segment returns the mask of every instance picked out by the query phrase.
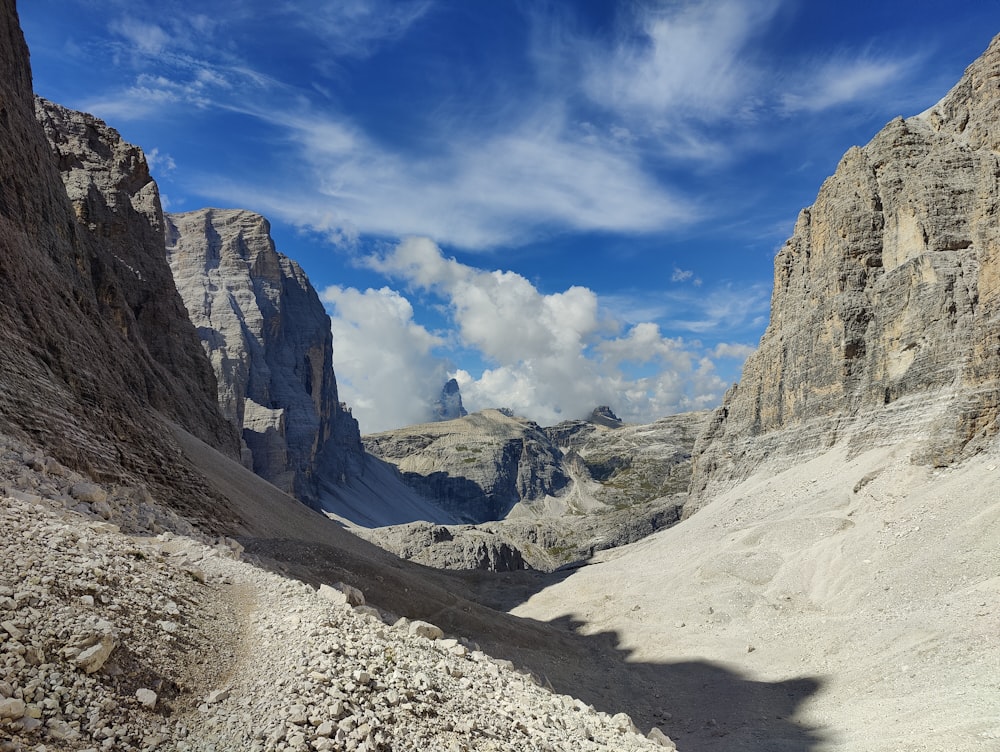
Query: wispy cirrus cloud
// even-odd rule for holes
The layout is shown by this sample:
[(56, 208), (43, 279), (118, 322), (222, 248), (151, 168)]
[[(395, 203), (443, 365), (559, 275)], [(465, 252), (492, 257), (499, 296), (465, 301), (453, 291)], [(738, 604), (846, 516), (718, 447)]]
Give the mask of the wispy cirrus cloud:
[[(253, 199), (255, 208), (295, 224), (324, 232), (337, 242), (368, 235), (395, 238), (413, 234), (431, 236), (439, 242), (472, 250), (524, 244), (565, 232), (658, 233), (690, 226), (718, 211), (660, 169), (675, 163), (719, 164), (733, 158), (753, 138), (736, 125), (748, 118), (790, 116), (795, 111), (814, 113), (867, 97), (907, 74), (909, 60), (844, 54), (827, 66), (807, 66), (792, 76), (760, 50), (757, 42), (784, 4), (779, 0), (746, 0), (624, 5), (619, 10), (619, 32), (608, 38), (581, 31), (560, 14), (529, 10), (535, 41), (528, 58), (535, 69), (528, 88), (501, 94), (491, 104), (438, 101), (436, 118), (415, 118), (407, 135), (420, 147), (392, 140), (335, 103), (336, 76), (291, 81), (247, 45), (264, 27), (286, 36), (283, 49), (295, 49), (295, 39), (324, 40), (331, 61), (370, 55), (434, 18), (437, 7), (430, 1), (353, 0), (326, 5), (293, 1), (234, 6), (214, 1), (197, 16), (165, 16), (147, 2), (129, 6), (111, 26), (118, 40), (118, 56), (138, 69), (132, 86), (90, 99), (85, 108), (111, 119), (136, 120), (181, 107), (239, 113), (270, 129), (272, 144), (286, 153), (288, 180), (278, 173), (251, 186), (202, 171), (192, 189), (212, 200), (233, 203)], [(780, 93), (773, 89), (775, 80), (789, 81)]]
[(869, 101), (884, 94), (914, 68), (920, 58), (914, 57), (896, 58), (863, 54), (839, 54), (830, 59), (813, 62), (797, 75), (792, 77), (791, 88), (780, 96), (780, 106), (787, 115), (802, 112), (816, 113), (861, 101)]
[(748, 57), (749, 43), (769, 22), (780, 4), (777, 0), (719, 0), (715, 2), (703, 2), (640, 6), (634, 18), (610, 49), (595, 49), (589, 57), (583, 84), (586, 92), (595, 100), (617, 111), (629, 113), (643, 112), (662, 120), (661, 125), (729, 118), (752, 101), (761, 87), (761, 66)]

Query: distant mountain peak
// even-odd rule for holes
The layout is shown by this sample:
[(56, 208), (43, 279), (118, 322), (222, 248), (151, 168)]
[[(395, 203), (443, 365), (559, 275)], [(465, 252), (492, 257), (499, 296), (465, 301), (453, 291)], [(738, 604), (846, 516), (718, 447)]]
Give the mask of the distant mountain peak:
[(445, 383), (433, 408), (433, 417), (435, 421), (445, 421), (465, 417), (468, 413), (463, 404), (459, 385), (456, 379), (452, 378)]
[(611, 428), (618, 428), (624, 425), (623, 421), (617, 416), (609, 406), (604, 405), (596, 407), (586, 421), (599, 425)]

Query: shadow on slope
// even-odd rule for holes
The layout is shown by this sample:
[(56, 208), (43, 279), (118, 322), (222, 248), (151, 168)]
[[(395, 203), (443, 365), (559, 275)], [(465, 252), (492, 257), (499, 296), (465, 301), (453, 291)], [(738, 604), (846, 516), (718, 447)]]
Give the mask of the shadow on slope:
[(359, 466), (346, 478), (329, 478), (320, 473), (320, 503), (325, 510), (356, 525), (364, 527), (378, 527), (403, 524), (418, 521), (426, 521), (438, 524), (457, 524), (462, 521), (460, 517), (432, 502), (406, 484), (398, 470), (394, 465), (365, 452)]
[(582, 634), (583, 623), (567, 617), (548, 623), (516, 617), (483, 604), (515, 603), (572, 573), (515, 573), (516, 577), (488, 580), (479, 573), (451, 573), (406, 562), (357, 537), (191, 437), (178, 434), (190, 461), (243, 516), (243, 524), (232, 532), (239, 536), (249, 554), (274, 570), (313, 585), (342, 581), (362, 589), (371, 603), (387, 611), (432, 622), (449, 633), (476, 641), (486, 652), (528, 670), (557, 692), (573, 696), (607, 713), (627, 712), (644, 732), (655, 725), (677, 741), (683, 752), (720, 752), (724, 750), (773, 750), (777, 752), (809, 752), (818, 748), (820, 733), (794, 720), (801, 703), (821, 688), (819, 679), (807, 678), (775, 683), (755, 681), (721, 665), (700, 661), (677, 663), (631, 662), (616, 633)]
[[(460, 576), (403, 562), (391, 567), (379, 566), (329, 545), (287, 540), (244, 539), (248, 552), (263, 558), (265, 566), (315, 586), (340, 580), (364, 589), (369, 602), (391, 612), (435, 623), (450, 634), (474, 640), (488, 654), (512, 661), (558, 693), (570, 695), (609, 714), (627, 712), (644, 733), (658, 725), (685, 752), (719, 752), (735, 750), (767, 750), (771, 752), (809, 752), (819, 748), (821, 733), (795, 720), (800, 705), (822, 687), (819, 678), (803, 678), (778, 682), (755, 681), (721, 665), (704, 661), (668, 663), (631, 662), (616, 633), (581, 634), (582, 622), (566, 617), (548, 623), (516, 617), (481, 605)], [(522, 578), (522, 589), (531, 583)]]

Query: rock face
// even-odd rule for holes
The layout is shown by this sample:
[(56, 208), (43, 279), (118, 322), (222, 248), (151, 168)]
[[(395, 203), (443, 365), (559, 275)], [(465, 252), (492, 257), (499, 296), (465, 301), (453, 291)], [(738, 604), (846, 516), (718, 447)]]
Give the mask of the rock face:
[(660, 419), (650, 424), (625, 426), (610, 410), (598, 408), (587, 421), (567, 421), (544, 430), (565, 454), (564, 463), (574, 468), (581, 481), (591, 482), (591, 495), (603, 506), (620, 508), (650, 501), (662, 497), (686, 493), (690, 482), (692, 453), (695, 442), (708, 423), (711, 414), (706, 411), (677, 414)]
[(446, 382), (434, 407), (434, 419), (442, 421), (455, 419), (465, 417), (468, 413), (463, 404), (458, 382), (454, 378)]
[(561, 467), (561, 454), (542, 429), (532, 422), (507, 416), (496, 410), (486, 410), (452, 421), (424, 424), (363, 437), (368, 452), (397, 466), (408, 484), (422, 495), (459, 519), (471, 522), (501, 519), (519, 502), (539, 500), (559, 493), (570, 481)]
[(232, 432), (219, 418), (211, 398), (216, 386), (213, 373), (198, 347), (198, 339), (159, 249), (164, 241), (164, 219), (157, 186), (151, 177), (145, 157), (139, 148), (122, 140), (118, 132), (95, 118), (36, 97), (35, 112), (53, 151), (78, 223), (97, 238), (112, 267), (96, 280), (98, 298), (110, 301), (114, 292), (123, 297), (127, 310), (108, 307), (114, 324), (144, 346), (156, 367), (165, 371), (165, 379), (147, 392), (154, 408), (183, 417), (185, 425), (205, 424), (199, 435), (213, 437), (210, 443), (232, 445)]
[(188, 213), (167, 215), (167, 257), (176, 283), (218, 379), (218, 400), (225, 417), (241, 432), (245, 446), (244, 460), (258, 474), (311, 506), (321, 506), (323, 483), (337, 483), (361, 468), (363, 456), (358, 427), (349, 410), (339, 402), (333, 366), (330, 321), (316, 293), (298, 264), (276, 250), (267, 221), (256, 213), (240, 210), (205, 209)]
[(697, 449), (692, 491), (701, 494), (743, 478), (761, 463), (809, 455), (844, 439), (857, 449), (916, 436), (926, 440), (919, 459), (942, 466), (977, 448), (996, 432), (1000, 397), (1000, 247), (998, 220), (1000, 160), (1000, 41), (996, 40), (942, 101), (919, 116), (891, 121), (867, 146), (851, 149), (821, 189), (814, 205), (800, 213), (793, 235), (776, 258), (770, 323), (755, 354), (747, 360), (740, 385), (731, 389)]
[[(138, 479), (198, 517), (206, 513), (204, 487), (182, 468), (166, 470), (177, 454), (156, 412), (226, 452), (236, 454), (237, 440), (215, 406), (211, 371), (196, 364), (204, 354), (187, 346), (195, 335), (185, 315), (175, 316), (179, 303), (158, 244), (149, 247), (131, 238), (156, 238), (156, 194), (142, 160), (133, 159), (114, 131), (70, 117), (75, 134), (57, 135), (58, 126), (68, 120), (44, 104), (40, 109), (45, 129), (37, 121), (28, 60), (13, 1), (0, 2), (0, 135), (0, 351), (0, 431), (32, 440), (64, 464), (106, 480)], [(72, 164), (100, 152), (122, 157), (105, 179), (88, 184), (72, 180)], [(72, 202), (62, 178), (88, 195), (74, 194)]]
[[(673, 415), (648, 425), (624, 426), (608, 411), (595, 411), (589, 420), (569, 421), (542, 430), (549, 442), (536, 439), (524, 445), (529, 452), (544, 447), (544, 454), (536, 460), (567, 479), (557, 495), (546, 494), (520, 500), (502, 520), (473, 519), (474, 525), (443, 526), (419, 522), (357, 533), (403, 557), (438, 568), (501, 571), (524, 569), (550, 570), (591, 556), (597, 551), (628, 544), (679, 521), (686, 498), (694, 442), (711, 415), (707, 412)], [(453, 488), (482, 488), (470, 478), (483, 469), (477, 462), (464, 462), (486, 453), (477, 442), (484, 441), (484, 427), (499, 419), (523, 426), (534, 426), (489, 410), (465, 420), (392, 431), (365, 439), (376, 453), (390, 447), (407, 481), (427, 496)], [(467, 520), (469, 510), (490, 511), (494, 508), (477, 503), (470, 493), (473, 504), (464, 508)]]

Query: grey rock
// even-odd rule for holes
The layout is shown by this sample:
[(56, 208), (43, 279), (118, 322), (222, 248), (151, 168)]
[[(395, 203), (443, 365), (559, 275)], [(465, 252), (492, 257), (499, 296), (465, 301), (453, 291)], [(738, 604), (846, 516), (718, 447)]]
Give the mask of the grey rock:
[(438, 627), (424, 621), (418, 620), (413, 620), (408, 627), (409, 634), (419, 636), (431, 640), (437, 640), (443, 637), (443, 631)]
[(134, 351), (130, 359), (114, 347), (97, 350), (86, 361), (87, 367), (122, 368), (142, 373), (141, 380), (133, 378), (126, 391), (140, 397), (212, 445), (232, 453), (235, 447), (233, 434), (214, 407), (214, 381), (207, 361), (197, 347), (198, 339), (179, 296), (161, 250), (164, 240), (164, 222), (157, 185), (150, 175), (146, 159), (140, 148), (124, 141), (118, 132), (98, 119), (39, 98), (34, 101), (35, 114), (48, 141), (79, 231), (90, 240), (90, 258), (78, 269), (92, 280), (96, 312), (118, 331), (118, 339)]
[[(690, 478), (691, 456), (697, 435), (704, 429), (711, 413), (701, 412), (671, 416), (646, 425), (613, 427), (613, 413), (599, 409), (587, 420), (569, 421), (542, 430), (559, 453), (546, 452), (541, 461), (556, 457), (557, 466), (572, 482), (560, 498), (547, 498), (542, 505), (528, 501), (517, 504), (505, 519), (468, 525), (439, 525), (421, 522), (358, 531), (362, 536), (404, 558), (438, 568), (505, 572), (524, 569), (552, 570), (590, 557), (597, 551), (631, 543), (679, 521)], [(439, 430), (453, 425), (464, 456), (473, 456), (468, 420), (438, 424)], [(394, 432), (417, 444), (423, 427)], [(449, 478), (470, 472), (464, 465), (452, 461)], [(434, 493), (433, 484), (423, 486), (425, 493)], [(449, 439), (439, 438), (436, 443), (444, 445)]]
[(72, 486), (69, 494), (79, 501), (90, 503), (103, 502), (107, 500), (107, 493), (101, 486), (91, 483), (77, 483)]
[(370, 453), (397, 466), (410, 486), (445, 510), (469, 522), (502, 519), (518, 502), (538, 500), (558, 493), (568, 485), (569, 479), (561, 467), (561, 454), (538, 425), (524, 419), (512, 418), (496, 410), (486, 410), (456, 420), (425, 424), (364, 436), (364, 445)]
[(443, 387), (440, 395), (433, 408), (434, 418), (439, 421), (452, 420), (469, 415), (462, 402), (460, 388), (456, 379), (452, 378)]
[(117, 641), (110, 635), (101, 635), (95, 643), (86, 648), (76, 656), (75, 662), (77, 666), (88, 674), (94, 673), (102, 668), (117, 645)]
[(332, 339), (329, 316), (299, 265), (276, 250), (267, 221), (259, 215), (243, 210), (206, 209), (167, 216), (167, 257), (175, 280), (218, 380), (218, 401), (224, 415), (243, 436), (250, 465), (257, 474), (312, 506), (319, 506), (323, 483), (338, 483), (357, 470), (364, 461), (357, 424), (346, 407), (339, 402), (332, 360)]
[(894, 119), (865, 146), (850, 149), (820, 191), (814, 204), (800, 214), (793, 234), (775, 259), (770, 322), (757, 351), (747, 360), (739, 385), (731, 388), (697, 447), (691, 493), (704, 497), (743, 478), (763, 464), (805, 458), (841, 442), (853, 452), (905, 438), (924, 442), (919, 460), (943, 466), (979, 448), (1000, 430), (1000, 350), (995, 346), (1000, 304), (997, 281), (1000, 276), (997, 173), (1000, 168), (1000, 102), (992, 83), (1000, 73), (1000, 41), (994, 40), (984, 55), (969, 67), (961, 81), (936, 105), (916, 117)]
[(26, 706), (23, 700), (16, 698), (5, 698), (0, 700), (0, 718), (15, 719), (21, 718), (25, 714)]

